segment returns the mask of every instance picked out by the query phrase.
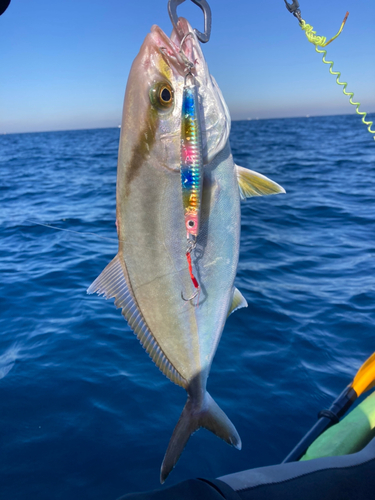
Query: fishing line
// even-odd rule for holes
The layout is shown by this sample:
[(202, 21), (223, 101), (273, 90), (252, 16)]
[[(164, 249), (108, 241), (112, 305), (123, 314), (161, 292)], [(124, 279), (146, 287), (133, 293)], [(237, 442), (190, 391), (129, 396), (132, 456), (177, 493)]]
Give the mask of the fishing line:
[(302, 30), (304, 31), (308, 41), (315, 45), (316, 53), (323, 54), (322, 59), (323, 63), (330, 65), (329, 72), (336, 77), (336, 83), (341, 86), (344, 94), (349, 97), (350, 104), (356, 107), (356, 113), (362, 117), (362, 122), (367, 126), (368, 130), (371, 134), (375, 134), (371, 127), (374, 122), (365, 120), (367, 113), (359, 110), (360, 104), (359, 102), (353, 102), (354, 92), (346, 92), (347, 82), (340, 82), (341, 72), (337, 71), (333, 71), (333, 61), (326, 60), (327, 50), (319, 50), (318, 47), (325, 47), (340, 35), (350, 12), (347, 12), (345, 17), (337, 34), (326, 43), (326, 37), (317, 35), (312, 26), (308, 24), (302, 19), (300, 25)]
[[(367, 127), (370, 134), (375, 134), (375, 130), (372, 129), (373, 121), (366, 121), (367, 112), (359, 111), (360, 102), (353, 102), (354, 92), (346, 92), (347, 82), (340, 82), (341, 72), (337, 71), (333, 71), (333, 61), (326, 60), (327, 51), (324, 49), (320, 51), (318, 47), (322, 48), (326, 47), (341, 34), (350, 12), (347, 12), (339, 30), (335, 36), (334, 36), (327, 42), (327, 38), (323, 36), (317, 35), (312, 26), (307, 23), (302, 19), (298, 1), (294, 0), (292, 4), (288, 4), (287, 0), (284, 0), (288, 9), (298, 20), (301, 28), (304, 32), (309, 42), (313, 44), (317, 53), (322, 54), (322, 62), (329, 65), (329, 72), (336, 77), (336, 83), (342, 87), (344, 95), (349, 96), (349, 100), (350, 104), (356, 107), (356, 113), (362, 117), (361, 120)], [(375, 135), (373, 136), (375, 141)]]
[(68, 229), (61, 228), (48, 224), (42, 223), (29, 219), (25, 219), (24, 222), (28, 222), (34, 224), (45, 227), (61, 231), (77, 234), (87, 237), (91, 237), (93, 236), (97, 238), (118, 242), (124, 242), (123, 240), (119, 240), (116, 238), (107, 237), (96, 234), (98, 233), (86, 232), (76, 231)]

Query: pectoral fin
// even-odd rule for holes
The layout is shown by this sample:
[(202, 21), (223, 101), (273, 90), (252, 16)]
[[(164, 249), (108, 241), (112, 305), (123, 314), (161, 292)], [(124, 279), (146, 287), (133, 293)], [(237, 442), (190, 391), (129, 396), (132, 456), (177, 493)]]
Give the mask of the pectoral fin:
[(249, 306), (246, 300), (241, 293), (236, 287), (233, 287), (233, 295), (232, 302), (228, 311), (227, 318), (232, 313), (238, 309)]
[(281, 193), (285, 193), (285, 190), (280, 185), (266, 177), (256, 172), (236, 165), (236, 169), (241, 199), (256, 196), (261, 196)]

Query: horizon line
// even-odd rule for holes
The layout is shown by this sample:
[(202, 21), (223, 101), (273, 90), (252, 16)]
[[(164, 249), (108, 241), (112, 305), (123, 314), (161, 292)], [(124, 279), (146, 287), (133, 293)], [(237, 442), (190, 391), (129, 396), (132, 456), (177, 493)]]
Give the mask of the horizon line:
[[(231, 119), (231, 122), (261, 121), (262, 120), (283, 120), (301, 118), (318, 118), (338, 116), (352, 116), (356, 115), (355, 111), (354, 113), (342, 113), (322, 115), (300, 115), (284, 117), (270, 117), (266, 118), (262, 117), (252, 117), (240, 119)], [(121, 129), (121, 124), (116, 126), (104, 127), (98, 127), (63, 129), (44, 130), (36, 131), (12, 132), (0, 132), (0, 136), (8, 135), (31, 134), (45, 133), (66, 132), (80, 131), (93, 130), (102, 130), (117, 129)], [(371, 112), (368, 112), (367, 115), (371, 115), (375, 113), (375, 111)]]

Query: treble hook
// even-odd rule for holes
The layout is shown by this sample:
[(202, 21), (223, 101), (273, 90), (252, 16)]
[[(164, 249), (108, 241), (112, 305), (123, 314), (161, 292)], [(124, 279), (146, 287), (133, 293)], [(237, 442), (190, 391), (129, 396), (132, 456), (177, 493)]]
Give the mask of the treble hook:
[(299, 21), (300, 23), (302, 20), (301, 13), (298, 0), (292, 0), (292, 4), (290, 4), (286, 1), (288, 0), (284, 0), (284, 1), (289, 12), (293, 14)]
[[(204, 34), (195, 28), (194, 27), (194, 32), (199, 40), (203, 43), (208, 42), (210, 38), (212, 17), (211, 14), (211, 10), (206, 0), (191, 0), (203, 11), (204, 17)], [(183, 35), (177, 25), (178, 23), (177, 6), (181, 4), (186, 0), (168, 0), (168, 10), (169, 14), (172, 24), (176, 30), (182, 35)]]

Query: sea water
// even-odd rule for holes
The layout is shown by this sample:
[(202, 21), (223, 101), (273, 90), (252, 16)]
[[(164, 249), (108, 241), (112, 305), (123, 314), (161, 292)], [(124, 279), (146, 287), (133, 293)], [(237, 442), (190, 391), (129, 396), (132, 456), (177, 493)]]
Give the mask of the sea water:
[[(186, 392), (166, 379), (151, 361), (112, 302), (85, 293), (87, 288), (117, 252), (115, 201), (116, 171), (119, 129), (0, 135), (0, 309), (0, 498), (6, 500), (110, 500), (130, 491), (142, 491), (159, 487), (159, 470), (167, 445), (186, 400)], [(357, 116), (341, 116), (233, 122), (231, 144), (236, 164), (264, 173), (287, 189), (285, 195), (254, 198), (242, 203), (242, 226), (240, 260), (236, 284), (250, 304), (229, 317), (207, 382), (210, 393), (237, 427), (243, 443), (242, 451), (235, 450), (205, 429), (194, 434), (164, 487), (191, 477), (215, 477), (244, 469), (279, 463), (315, 421), (317, 412), (328, 406), (350, 381), (360, 365), (375, 349), (375, 143)], [(65, 232), (38, 225), (36, 221), (76, 232)], [(83, 236), (81, 232), (106, 237)]]

